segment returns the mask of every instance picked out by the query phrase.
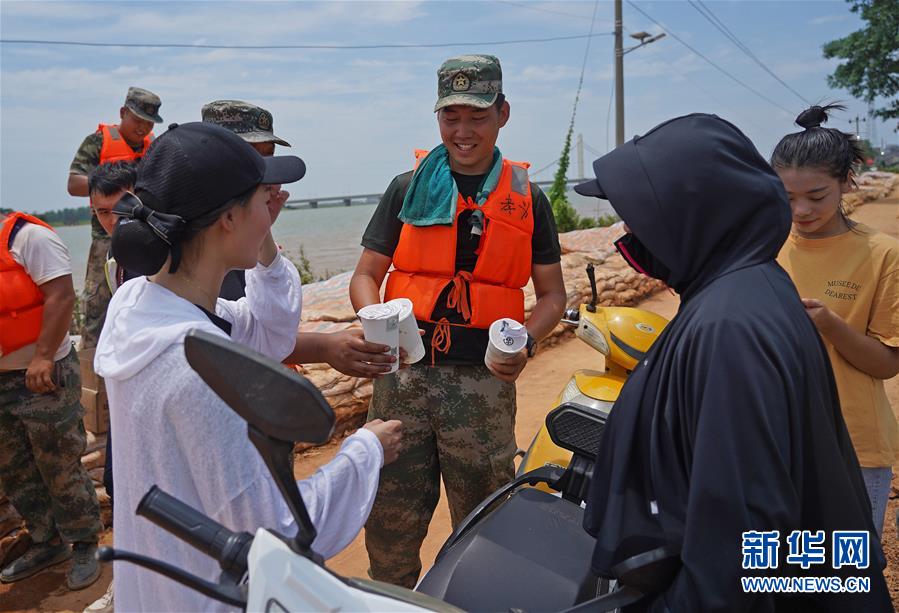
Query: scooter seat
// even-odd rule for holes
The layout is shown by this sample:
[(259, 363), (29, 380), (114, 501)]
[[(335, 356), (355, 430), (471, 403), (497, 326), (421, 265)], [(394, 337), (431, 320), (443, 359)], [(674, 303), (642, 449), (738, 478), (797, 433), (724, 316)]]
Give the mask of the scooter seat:
[(595, 540), (583, 530), (583, 510), (580, 506), (543, 491), (528, 487), (520, 489), (461, 537), (422, 579), (415, 590), (445, 601), (467, 611), (507, 611), (514, 608), (526, 611), (552, 611), (566, 608), (597, 595), (598, 580), (589, 569)]

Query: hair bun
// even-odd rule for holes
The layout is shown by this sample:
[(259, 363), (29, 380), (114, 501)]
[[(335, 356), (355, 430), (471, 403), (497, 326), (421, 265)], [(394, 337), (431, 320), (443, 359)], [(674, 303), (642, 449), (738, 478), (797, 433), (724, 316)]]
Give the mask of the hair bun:
[(805, 110), (796, 118), (795, 123), (805, 129), (809, 129), (819, 127), (828, 120), (827, 108), (815, 105), (810, 108)]
[(165, 263), (170, 251), (170, 246), (156, 234), (147, 222), (138, 219), (120, 218), (117, 223), (111, 238), (111, 248), (112, 254), (118, 264), (130, 272), (139, 275), (152, 275), (157, 273)]

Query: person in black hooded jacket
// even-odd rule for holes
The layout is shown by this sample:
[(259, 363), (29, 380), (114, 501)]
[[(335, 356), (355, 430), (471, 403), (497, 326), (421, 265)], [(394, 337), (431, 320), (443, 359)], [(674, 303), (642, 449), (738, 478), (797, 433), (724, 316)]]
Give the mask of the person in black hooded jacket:
[[(678, 313), (627, 381), (605, 427), (586, 508), (585, 529), (597, 538), (592, 564), (594, 573), (614, 577), (613, 567), (630, 556), (662, 546), (679, 553), (680, 565), (674, 577), (627, 610), (678, 611), (773, 611), (796, 610), (869, 611), (892, 610), (883, 575), (884, 557), (873, 527), (858, 463), (843, 421), (829, 359), (789, 277), (774, 261), (790, 230), (791, 213), (783, 183), (739, 129), (714, 115), (694, 114), (667, 121), (593, 162), (596, 179), (575, 187), (579, 194), (607, 198), (625, 224), (626, 233), (615, 246), (636, 270), (665, 282), (681, 296)], [(740, 578), (745, 576), (794, 577), (869, 577), (870, 592), (863, 594), (827, 594), (745, 593)], [(833, 530), (867, 531), (870, 537), (869, 567), (832, 569), (831, 541)], [(743, 570), (743, 532), (777, 530), (779, 543), (775, 569)], [(788, 537), (793, 530), (825, 531), (826, 562), (806, 569), (788, 562)]]

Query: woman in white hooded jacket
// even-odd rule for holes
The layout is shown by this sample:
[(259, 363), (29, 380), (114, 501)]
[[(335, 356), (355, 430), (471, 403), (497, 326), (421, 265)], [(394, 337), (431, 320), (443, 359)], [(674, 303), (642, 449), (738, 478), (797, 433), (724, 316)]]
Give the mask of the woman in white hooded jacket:
[[(134, 194), (126, 194), (114, 209), (121, 217), (113, 237), (113, 255), (127, 268), (145, 276), (126, 282), (112, 298), (96, 352), (95, 371), (105, 378), (109, 399), (115, 473), (114, 533), (116, 547), (161, 559), (212, 581), (217, 577), (217, 564), (182, 541), (134, 514), (138, 502), (153, 484), (233, 530), (253, 532), (261, 526), (291, 535), (298, 529), (266, 467), (246, 437), (246, 423), (219, 399), (187, 364), (183, 348), (184, 336), (194, 328), (222, 335), (280, 361), (293, 350), (301, 306), (301, 284), (295, 267), (280, 255), (269, 230), (278, 212), (267, 185), (297, 182), (306, 171), (301, 159), (291, 156), (263, 158), (234, 133), (211, 124), (192, 123), (174, 127), (157, 139), (142, 162)], [(327, 559), (340, 551), (356, 536), (367, 518), (377, 489), (380, 467), (397, 456), (401, 434), (400, 422), (372, 422), (345, 441), (336, 458), (298, 485), (318, 534), (312, 547)], [(190, 611), (216, 609), (224, 606), (148, 570), (116, 562), (114, 576), (117, 611)], [(246, 297), (234, 302), (216, 298), (226, 271), (237, 268), (247, 269)]]

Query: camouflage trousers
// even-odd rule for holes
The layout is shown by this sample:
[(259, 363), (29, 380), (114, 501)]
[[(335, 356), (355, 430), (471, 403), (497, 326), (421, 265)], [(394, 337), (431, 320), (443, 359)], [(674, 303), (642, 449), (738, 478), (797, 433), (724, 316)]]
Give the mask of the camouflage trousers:
[(110, 246), (110, 238), (104, 234), (92, 233), (92, 240), (87, 263), (82, 303), (82, 348), (95, 348), (105, 320), (106, 311), (111, 299), (111, 292), (105, 277), (105, 266)]
[(64, 386), (49, 394), (35, 394), (25, 387), (25, 370), (0, 372), (0, 488), (9, 498), (17, 512), (23, 517), (35, 543), (43, 543), (60, 536), (68, 542), (96, 542), (102, 529), (97, 498), (91, 481), (80, 460), (86, 446), (86, 436), (82, 420), (80, 368), (76, 352), (73, 348), (66, 357), (58, 361), (54, 381)]
[(378, 493), (365, 528), (365, 540), (372, 578), (411, 588), (416, 584), (421, 570), (420, 549), (439, 498), (441, 475), (446, 489), (453, 527), (459, 523), (488, 495), (513, 478), (516, 446), (514, 432), (516, 405), (515, 386), (495, 378), (483, 365), (430, 367), (417, 365), (376, 380), (368, 417), (372, 419), (400, 419), (404, 425), (402, 448), (398, 460), (382, 468)]

